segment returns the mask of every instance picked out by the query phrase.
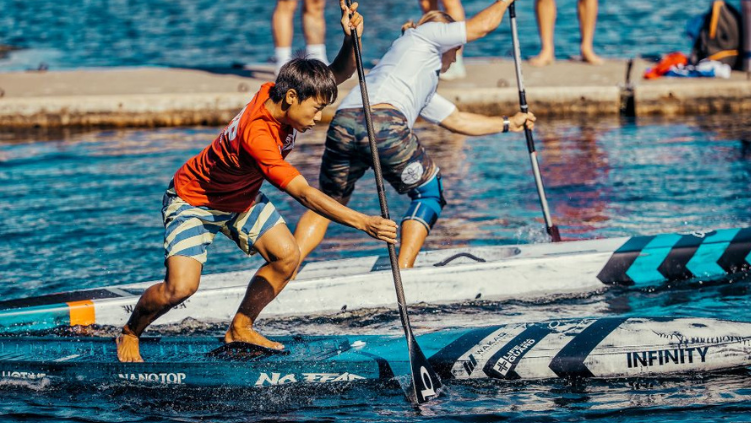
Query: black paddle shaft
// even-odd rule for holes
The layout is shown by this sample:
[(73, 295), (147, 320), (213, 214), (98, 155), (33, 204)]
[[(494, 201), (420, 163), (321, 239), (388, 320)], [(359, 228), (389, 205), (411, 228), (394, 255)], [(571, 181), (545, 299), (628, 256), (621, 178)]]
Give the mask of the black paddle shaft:
[[(420, 348), (413, 334), (407, 310), (405, 297), (395, 247), (392, 243), (387, 244), (394, 283), (397, 297), (398, 309), (409, 349), (412, 378), (410, 400), (418, 404), (424, 403), (437, 396), (442, 385), (440, 379), (430, 365)], [(367, 130), (381, 212), (383, 218), (390, 219), (383, 181), (382, 173), (377, 145), (373, 127), (369, 98), (367, 90), (360, 46), (355, 31), (353, 31), (353, 43), (357, 70), (362, 97), (363, 109)], [(351, 0), (347, 0), (347, 5), (351, 7)]]
[[(532, 131), (524, 125), (524, 129), (528, 150), (543, 213), (547, 232), (551, 237), (554, 242), (562, 241), (557, 226), (553, 224), (546, 197), (533, 138)], [(520, 108), (523, 113), (528, 113), (529, 109), (527, 104), (526, 95), (521, 72), (521, 57), (516, 22), (515, 3), (512, 2), (508, 7), (510, 20), (516, 76), (519, 92)]]

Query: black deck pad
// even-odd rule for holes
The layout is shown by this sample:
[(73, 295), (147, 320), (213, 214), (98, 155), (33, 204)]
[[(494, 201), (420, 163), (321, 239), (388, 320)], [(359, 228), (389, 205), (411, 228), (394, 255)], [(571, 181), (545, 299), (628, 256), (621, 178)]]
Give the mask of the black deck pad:
[(277, 350), (245, 342), (232, 342), (221, 346), (205, 354), (209, 357), (226, 360), (239, 361), (252, 361), (276, 355), (288, 355), (291, 353), (287, 350)]

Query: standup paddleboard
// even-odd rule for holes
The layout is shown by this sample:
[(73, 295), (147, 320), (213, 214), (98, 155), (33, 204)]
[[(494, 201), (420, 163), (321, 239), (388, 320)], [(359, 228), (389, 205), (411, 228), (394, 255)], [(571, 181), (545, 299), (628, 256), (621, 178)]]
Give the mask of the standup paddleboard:
[[(532, 380), (563, 378), (609, 378), (654, 377), (723, 371), (748, 367), (751, 363), (751, 323), (699, 318), (593, 318), (440, 330), (416, 336), (419, 344), (441, 379), (487, 379)], [(388, 380), (409, 366), (406, 343), (402, 335), (341, 335), (335, 336), (286, 337), (276, 339), (286, 344), (286, 353), (280, 353), (241, 344), (225, 346), (221, 339), (189, 337), (142, 338), (141, 350), (146, 363), (121, 363), (117, 361), (114, 340), (101, 338), (20, 337), (0, 338), (0, 381), (22, 381), (42, 383), (217, 386), (260, 387), (296, 383), (324, 383), (351, 382), (365, 379)]]
[[(482, 299), (495, 300), (527, 300), (573, 296), (602, 291), (612, 286), (652, 289), (673, 286), (691, 286), (687, 282), (708, 282), (743, 277), (749, 269), (751, 246), (751, 228), (715, 230), (701, 233), (673, 234), (525, 245), (474, 247), (421, 252), (416, 262), (416, 268), (402, 271), (406, 298), (411, 303), (448, 304)], [(334, 314), (346, 310), (394, 306), (395, 296), (388, 256), (357, 258), (308, 263), (278, 297), (264, 309), (261, 317)], [(124, 326), (142, 292), (157, 281), (85, 290), (0, 302), (0, 332), (13, 332), (92, 324)], [(182, 304), (159, 318), (154, 324), (175, 324), (187, 318), (209, 322), (227, 322), (232, 318), (245, 294), (247, 285), (254, 270), (203, 276), (199, 291)]]

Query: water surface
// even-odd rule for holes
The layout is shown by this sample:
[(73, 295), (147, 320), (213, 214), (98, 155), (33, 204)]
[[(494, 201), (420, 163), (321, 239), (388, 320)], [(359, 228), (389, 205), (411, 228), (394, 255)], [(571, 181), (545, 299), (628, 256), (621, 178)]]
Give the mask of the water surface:
[[(407, 403), (396, 385), (372, 383), (226, 390), (138, 389), (102, 386), (80, 388), (13, 384), (0, 385), (0, 420), (103, 422), (142, 421), (543, 421), (558, 422), (587, 420), (608, 422), (675, 421), (751, 421), (751, 375), (745, 371), (706, 377), (573, 382), (454, 382), (440, 400), (417, 409)], [(0, 142), (0, 264), (0, 298), (7, 299), (78, 289), (159, 279), (163, 276), (162, 256), (161, 195), (175, 170), (214, 138), (221, 128), (194, 127), (151, 130), (82, 131), (41, 141), (4, 132)], [(671, 120), (601, 120), (541, 122), (535, 134), (552, 215), (565, 239), (584, 239), (749, 226), (751, 162), (749, 123), (736, 116)], [(416, 131), (443, 170), (448, 204), (426, 248), (546, 242), (541, 215), (523, 135), (513, 134), (469, 138), (419, 125)], [(594, 316), (707, 317), (749, 321), (749, 280), (730, 283), (688, 286), (644, 292), (619, 288), (579, 298), (470, 303), (447, 306), (419, 306), (411, 309), (415, 331), (442, 327)], [(401, 329), (395, 308), (342, 313), (336, 316), (263, 320), (258, 325), (266, 334), (399, 333)], [(311, 261), (385, 253), (384, 246), (349, 228), (333, 225), (326, 240)], [(242, 270), (258, 263), (258, 258), (247, 258), (221, 235), (210, 249), (206, 273)], [(302, 136), (297, 149), (288, 157), (312, 183), (316, 182), (324, 134), (321, 130)], [(379, 213), (371, 172), (359, 183), (350, 205), (366, 212)], [(185, 322), (179, 325), (150, 329), (147, 334), (222, 334), (224, 326)], [(269, 186), (265, 191), (293, 228), (303, 207)], [(397, 218), (407, 209), (408, 200), (387, 189), (392, 215)], [(97, 327), (90, 334), (111, 337), (118, 328)]]
[[(276, 2), (259, 0), (172, 0), (97, 0), (66, 2), (43, 0), (0, 0), (0, 44), (21, 48), (0, 59), (0, 72), (37, 69), (42, 63), (51, 70), (120, 66), (223, 67), (238, 63), (264, 63), (274, 56), (270, 18)], [(653, 56), (675, 51), (690, 52), (692, 43), (684, 33), (687, 22), (696, 16), (707, 12), (711, 2), (657, 2), (646, 0), (601, 1), (594, 42), (595, 50), (605, 57), (628, 58), (643, 55)], [(367, 24), (363, 52), (366, 62), (379, 59), (398, 35), (402, 24), (410, 19), (420, 19), (418, 1), (377, 0), (359, 2)], [(558, 0), (558, 17), (555, 32), (556, 55), (562, 60), (578, 55), (580, 38), (575, 0)], [(467, 57), (512, 57), (510, 31), (507, 16), (499, 28), (486, 38), (469, 44), (464, 51)], [(521, 51), (524, 56), (536, 55), (540, 47), (532, 1), (518, 1), (517, 16)], [(338, 6), (330, 0), (326, 9), (326, 43), (330, 59), (334, 58), (341, 44)], [(490, 4), (491, 0), (463, 0), (467, 15), (472, 16)], [(296, 19), (293, 49), (304, 49), (299, 13)], [(739, 6), (740, 0), (730, 0), (731, 5)]]

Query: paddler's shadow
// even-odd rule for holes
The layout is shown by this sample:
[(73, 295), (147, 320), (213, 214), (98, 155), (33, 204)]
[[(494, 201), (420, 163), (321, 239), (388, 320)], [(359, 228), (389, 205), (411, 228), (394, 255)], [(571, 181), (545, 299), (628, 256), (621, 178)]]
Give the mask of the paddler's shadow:
[(556, 382), (554, 387), (551, 388), (550, 393), (555, 396), (552, 400), (555, 404), (561, 408), (567, 408), (581, 404), (587, 404), (592, 402), (593, 398), (588, 393), (591, 385), (593, 381), (579, 377), (575, 377), (573, 378), (568, 378), (561, 381), (562, 385), (558, 385), (559, 382)]
[(740, 274), (712, 281), (701, 281), (689, 280), (667, 283), (661, 286), (647, 289), (643, 289), (632, 287), (613, 287), (605, 293), (606, 313), (616, 315), (628, 315), (635, 311), (680, 309), (710, 299), (717, 301), (728, 298), (746, 297), (751, 291), (751, 277), (747, 274)]
[(606, 299), (607, 309), (608, 313), (616, 314), (616, 315), (629, 313), (633, 311), (628, 293), (628, 288), (617, 287), (613, 290), (617, 290), (619, 292), (614, 296)]

